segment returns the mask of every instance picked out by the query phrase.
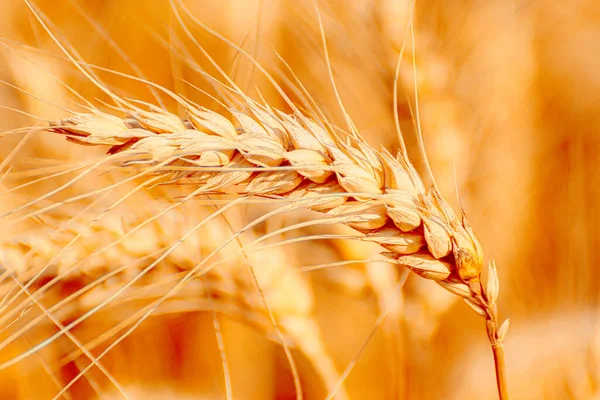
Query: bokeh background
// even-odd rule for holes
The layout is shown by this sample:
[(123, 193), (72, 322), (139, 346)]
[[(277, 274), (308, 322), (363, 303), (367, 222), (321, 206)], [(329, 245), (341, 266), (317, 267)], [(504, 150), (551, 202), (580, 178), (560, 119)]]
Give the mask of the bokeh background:
[[(600, 6), (593, 0), (558, 2), (549, 0), (492, 2), (419, 0), (414, 9), (417, 83), (422, 129), (429, 159), (444, 196), (453, 200), (457, 192), (488, 257), (494, 257), (500, 270), (500, 313), (512, 321), (506, 345), (509, 384), (514, 399), (594, 399), (600, 397), (600, 336), (598, 324), (598, 265), (600, 261)], [(436, 286), (411, 275), (400, 296), (395, 291), (400, 272), (384, 264), (362, 263), (297, 274), (301, 266), (372, 257), (377, 249), (342, 241), (314, 241), (268, 251), (254, 261), (270, 304), (291, 342), (307, 398), (322, 398), (350, 362), (357, 361), (340, 394), (352, 399), (495, 399), (492, 361), (482, 320), (463, 304)], [(219, 341), (227, 354), (234, 399), (295, 398), (290, 368), (243, 262), (216, 268), (212, 280), (181, 294), (181, 304), (151, 317), (102, 359), (106, 368), (132, 398), (225, 398)], [(198, 68), (217, 74), (193, 41), (197, 42), (254, 98), (260, 93), (272, 107), (286, 107), (261, 73), (230, 47), (183, 17), (193, 40), (185, 33), (168, 1), (102, 0), (34, 1), (49, 19), (54, 33), (87, 63), (145, 78), (212, 108), (216, 103), (196, 89), (213, 90)], [(412, 115), (415, 103), (412, 44), (408, 35), (409, 2), (402, 0), (319, 1), (337, 88), (350, 115), (371, 146), (398, 147), (393, 114), (397, 112), (411, 157), (421, 169)], [(333, 122), (344, 124), (328, 74), (313, 2), (279, 0), (185, 1), (193, 16), (255, 56), (292, 97), (298, 96), (286, 63)], [(44, 125), (43, 119), (61, 119), (80, 102), (63, 84), (93, 101), (109, 100), (66, 59), (21, 0), (3, 0), (0, 4), (0, 131)], [(24, 172), (33, 168), (51, 168), (101, 154), (101, 149), (83, 149), (48, 134), (33, 133), (23, 142), (23, 135), (0, 138), (4, 175), (0, 207), (4, 213), (58, 186), (52, 179), (12, 192), (5, 191), (39, 176)], [(41, 351), (0, 372), (0, 397), (10, 399), (51, 399), (89, 363), (72, 340), (62, 337)], [(136, 239), (135, 244), (97, 262), (94, 270), (59, 283), (53, 296), (63, 299), (94, 276), (141, 258), (148, 248), (179, 239), (190, 215), (205, 217), (210, 206), (198, 204), (173, 211), (165, 223)], [(47, 252), (56, 254), (69, 239), (53, 236), (57, 225), (29, 218), (14, 224), (5, 217), (0, 235), (3, 259), (31, 267)], [(146, 305), (151, 293), (118, 309), (97, 314), (71, 331), (84, 344), (108, 331)], [(107, 378), (96, 366), (61, 395), (65, 398), (122, 398)], [(169, 204), (170, 193), (157, 191), (129, 199), (115, 218), (141, 222)], [(182, 265), (217, 247), (229, 233), (214, 234), (214, 227), (163, 265), (164, 276), (176, 276)], [(42, 320), (1, 351), (1, 363), (7, 361), (59, 330), (48, 317)], [(97, 75), (121, 96), (157, 103), (147, 85), (97, 69)], [(250, 233), (255, 237), (310, 217), (296, 212), (276, 219)], [(101, 225), (85, 242), (78, 243), (79, 256), (112, 239)], [(67, 324), (97, 300), (73, 300), (57, 317)], [(238, 229), (265, 209), (248, 207), (228, 217)], [(358, 355), (379, 314), (393, 304), (392, 310), (365, 349)], [(65, 197), (92, 191), (100, 181), (88, 180), (70, 186)], [(394, 69), (404, 43), (396, 110), (393, 103)], [(4, 341), (38, 312), (34, 310), (0, 333)], [(81, 210), (72, 205), (51, 216), (58, 220)], [(118, 336), (116, 331), (92, 351), (97, 354)], [(163, 106), (177, 114), (177, 104), (162, 95)], [(5, 289), (16, 284), (3, 275)], [(67, 264), (74, 259), (53, 260), (53, 264)], [(116, 277), (107, 287), (125, 284)], [(317, 226), (296, 234), (314, 234)]]

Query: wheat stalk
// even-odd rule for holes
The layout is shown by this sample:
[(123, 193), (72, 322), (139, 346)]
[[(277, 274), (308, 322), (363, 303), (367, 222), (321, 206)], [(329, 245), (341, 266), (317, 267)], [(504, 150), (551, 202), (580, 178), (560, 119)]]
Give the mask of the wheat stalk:
[(463, 212), (458, 217), (434, 186), (426, 187), (405, 154), (394, 157), (384, 149), (377, 151), (366, 144), (357, 133), (347, 134), (329, 124), (308, 117), (298, 110), (289, 115), (241, 95), (228, 110), (236, 125), (226, 116), (179, 99), (187, 115), (185, 120), (154, 106), (142, 108), (127, 102), (128, 113), (123, 119), (97, 110), (67, 118), (52, 124), (50, 131), (66, 135), (67, 139), (78, 144), (108, 146), (109, 160), (120, 166), (139, 169), (162, 178), (164, 184), (190, 184), (196, 194), (215, 194), (265, 198), (290, 202), (298, 207), (304, 207), (325, 214), (322, 223), (342, 223), (358, 231), (362, 240), (374, 242), (388, 250), (382, 254), (391, 262), (408, 268), (422, 277), (429, 279), (462, 298), (478, 313), (486, 319), (487, 333), (493, 349), (501, 399), (507, 398), (502, 345), (508, 326), (508, 320), (499, 326), (497, 310), (498, 282), (495, 265), (490, 262), (487, 286), (480, 281), (484, 253)]

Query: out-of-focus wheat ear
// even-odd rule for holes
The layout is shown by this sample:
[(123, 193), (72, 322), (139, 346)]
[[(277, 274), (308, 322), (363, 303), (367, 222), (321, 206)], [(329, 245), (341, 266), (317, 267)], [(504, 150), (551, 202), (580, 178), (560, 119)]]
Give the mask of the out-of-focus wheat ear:
[[(48, 276), (70, 270), (70, 275), (63, 275), (60, 281), (65, 282), (81, 279), (104, 280), (100, 285), (89, 285), (75, 298), (69, 296), (52, 305), (47, 311), (70, 319), (102, 304), (120, 288), (127, 286), (131, 277), (139, 276), (145, 265), (157, 257), (162, 247), (172, 239), (185, 236), (185, 225), (189, 225), (182, 212), (163, 214), (159, 220), (149, 221), (143, 210), (133, 213), (112, 210), (101, 218), (95, 217), (92, 227), (81, 226), (83, 230), (92, 230), (85, 236), (76, 230), (65, 231), (60, 235), (49, 239), (42, 231), (38, 234), (33, 232), (14, 243), (3, 243), (2, 248), (7, 256), (4, 261), (17, 263), (15, 271), (23, 280), (47, 264), (54, 254), (62, 252), (62, 256), (55, 259), (55, 269), (47, 272)], [(268, 250), (270, 263), (264, 263), (263, 255), (249, 254), (253, 263), (260, 262), (259, 279), (270, 307), (286, 337), (309, 359), (327, 388), (331, 388), (336, 381), (338, 376), (333, 362), (328, 355), (312, 313), (312, 297), (309, 288), (300, 276), (284, 262), (285, 254), (276, 250)], [(203, 278), (217, 299), (242, 306), (250, 314), (264, 314), (264, 305), (248, 275), (242, 272), (246, 264), (233, 259), (206, 273)], [(211, 226), (210, 235), (200, 231), (182, 242), (177, 251), (172, 253), (146, 275), (152, 282), (167, 283), (179, 274), (179, 270), (192, 268), (200, 261), (194, 254), (207, 251), (221, 244), (227, 237), (227, 232), (217, 226)], [(165, 294), (168, 286), (162, 289), (144, 279), (114, 300), (115, 305), (127, 298), (136, 299), (135, 292), (145, 293), (150, 298), (157, 298)], [(135, 235), (127, 237), (128, 229), (117, 221), (125, 215), (130, 219), (134, 214), (144, 225)], [(74, 261), (85, 261), (87, 249), (100, 248), (109, 249), (109, 245), (118, 248), (107, 251), (101, 251), (74, 271), (71, 267)], [(137, 262), (113, 276), (111, 268), (128, 260)], [(265, 315), (261, 327), (267, 332), (272, 330)], [(43, 321), (39, 319), (29, 324), (28, 330)], [(194, 291), (183, 291), (182, 296), (193, 296)], [(109, 340), (113, 335), (107, 335), (101, 341)], [(26, 251), (29, 257), (23, 257), (22, 251)], [(154, 256), (144, 261), (144, 256)], [(139, 315), (149, 310), (145, 307)], [(83, 346), (89, 347), (92, 343)]]

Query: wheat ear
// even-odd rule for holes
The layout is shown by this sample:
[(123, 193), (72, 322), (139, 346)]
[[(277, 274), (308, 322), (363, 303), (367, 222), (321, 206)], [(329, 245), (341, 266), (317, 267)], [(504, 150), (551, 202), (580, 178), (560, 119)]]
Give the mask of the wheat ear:
[[(157, 219), (147, 210), (120, 207), (98, 219), (93, 211), (89, 217), (95, 222), (88, 224), (71, 221), (69, 216), (58, 215), (45, 219), (49, 227), (25, 234), (0, 243), (0, 265), (6, 266), (21, 282), (28, 282), (38, 273), (43, 272), (41, 282), (56, 282), (83, 288), (64, 297), (67, 291), (59, 285), (53, 289), (51, 284), (41, 283), (35, 286), (34, 296), (48, 306), (48, 311), (62, 321), (72, 321), (110, 298), (117, 289), (128, 284), (132, 277), (137, 276), (169, 246), (173, 240), (184, 236), (191, 223), (186, 216), (190, 209), (182, 205), (183, 211), (163, 213)], [(321, 378), (326, 389), (332, 392), (339, 378), (334, 362), (328, 354), (315, 318), (313, 295), (306, 281), (286, 260), (285, 253), (277, 248), (262, 249), (262, 256), (250, 251), (246, 255), (252, 264), (260, 262), (261, 268), (256, 270), (261, 282), (261, 288), (285, 336), (286, 341), (303, 353)], [(236, 253), (236, 257), (218, 260), (219, 268), (213, 268), (199, 280), (193, 281), (162, 307), (165, 313), (179, 310), (214, 309), (239, 319), (271, 336), (275, 336), (262, 302), (246, 269), (247, 260)], [(88, 351), (115, 336), (135, 318), (131, 311), (164, 295), (170, 287), (231, 235), (225, 225), (211, 223), (211, 229), (202, 229), (181, 242), (179, 248), (143, 277), (141, 282), (115, 298), (106, 309), (110, 319), (117, 321), (116, 326), (84, 345)], [(3, 349), (23, 333), (31, 330), (45, 319), (43, 314), (23, 325), (9, 338), (0, 344)], [(58, 362), (64, 364), (80, 357), (83, 349), (78, 348)], [(0, 295), (6, 295), (14, 291), (14, 284), (10, 281), (0, 285)], [(206, 217), (208, 211), (200, 206), (193, 211)], [(152, 201), (149, 197), (137, 197), (137, 203)], [(340, 388), (340, 398), (348, 398), (345, 389)], [(227, 248), (229, 253), (235, 253), (233, 244)], [(55, 227), (66, 226), (56, 234)], [(155, 200), (153, 205), (160, 206), (160, 201)], [(116, 264), (124, 267), (115, 269)], [(168, 204), (161, 208), (169, 209)]]
[(188, 119), (183, 119), (150, 104), (146, 110), (133, 105), (125, 117), (121, 118), (97, 110), (61, 120), (51, 125), (50, 131), (66, 135), (68, 140), (79, 144), (109, 146), (108, 153), (119, 166), (152, 169), (152, 175), (160, 175), (166, 184), (190, 184), (197, 193), (260, 197), (291, 202), (325, 214), (324, 223), (344, 223), (360, 232), (360, 239), (377, 243), (389, 251), (382, 253), (391, 262), (406, 267), (422, 277), (433, 280), (441, 286), (464, 299), (476, 312), (486, 318), (487, 333), (493, 349), (501, 399), (508, 398), (504, 375), (503, 340), (508, 328), (508, 320), (500, 326), (497, 313), (498, 281), (495, 265), (491, 262), (486, 286), (481, 281), (483, 258), (482, 249), (463, 212), (459, 218), (435, 188), (427, 188), (404, 153), (394, 157), (384, 149), (377, 151), (366, 144), (360, 137), (347, 135), (328, 124), (322, 124), (297, 111), (290, 115), (244, 97), (234, 102), (237, 108), (228, 108), (232, 119), (213, 111), (182, 101)]

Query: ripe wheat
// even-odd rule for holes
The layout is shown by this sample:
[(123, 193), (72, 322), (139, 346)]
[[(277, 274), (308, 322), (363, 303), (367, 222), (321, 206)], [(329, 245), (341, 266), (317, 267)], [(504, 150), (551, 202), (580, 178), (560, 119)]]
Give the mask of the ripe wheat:
[[(502, 399), (508, 398), (505, 385), (502, 343), (508, 328), (508, 321), (499, 326), (496, 303), (499, 287), (495, 265), (490, 263), (487, 284), (482, 284), (483, 251), (463, 212), (457, 216), (435, 187), (424, 184), (403, 150), (395, 157), (387, 151), (373, 149), (362, 139), (345, 113), (349, 132), (345, 132), (316, 116), (309, 117), (288, 101), (293, 112), (289, 114), (251, 100), (228, 78), (231, 88), (217, 82), (219, 92), (224, 86), (227, 116), (196, 105), (178, 96), (172, 95), (186, 111), (186, 120), (155, 106), (117, 97), (80, 65), (54, 37), (35, 10), (27, 3), (44, 27), (73, 63), (93, 82), (108, 94), (126, 114), (121, 118), (90, 107), (88, 113), (75, 115), (52, 124), (49, 130), (64, 135), (71, 141), (83, 145), (108, 146), (108, 157), (89, 168), (107, 164), (138, 172), (137, 177), (150, 177), (141, 188), (154, 184), (184, 186), (192, 189), (188, 196), (215, 195), (235, 198), (226, 205), (230, 206), (259, 198), (287, 204), (275, 212), (268, 213), (257, 221), (263, 221), (276, 213), (303, 207), (322, 214), (315, 224), (344, 224), (358, 231), (357, 239), (376, 243), (387, 250), (381, 254), (390, 262), (406, 267), (422, 277), (434, 281), (447, 290), (461, 297), (477, 312), (484, 317), (496, 364), (498, 388)], [(173, 298), (173, 294), (194, 278), (212, 271), (214, 263), (201, 269), (216, 252), (253, 226), (256, 221), (238, 232), (191, 269), (162, 299)], [(248, 250), (273, 234), (268, 234), (250, 244)], [(128, 288), (124, 285), (116, 292), (121, 294)], [(296, 378), (297, 396), (301, 396)], [(216, 37), (221, 36), (205, 28)]]
[(406, 267), (420, 276), (434, 281), (447, 290), (463, 298), (472, 308), (486, 319), (488, 336), (494, 351), (500, 392), (505, 396), (502, 343), (508, 327), (508, 320), (499, 327), (497, 314), (498, 280), (494, 263), (490, 263), (487, 285), (481, 283), (483, 259), (482, 249), (464, 214), (457, 216), (434, 186), (426, 187), (404, 152), (395, 157), (384, 149), (377, 151), (366, 144), (357, 133), (347, 134), (329, 124), (308, 117), (298, 110), (290, 115), (242, 96), (228, 110), (236, 124), (223, 115), (180, 99), (188, 117), (184, 119), (151, 105), (143, 109), (129, 102), (127, 115), (122, 118), (96, 110), (86, 114), (79, 114), (52, 124), (51, 131), (65, 135), (70, 141), (81, 144), (109, 146), (107, 161), (123, 167), (141, 170), (154, 178), (158, 176), (163, 184), (186, 184), (193, 188), (194, 195), (208, 194), (233, 195), (246, 199), (259, 197), (291, 203), (287, 207), (304, 207), (324, 214), (319, 223), (342, 223), (360, 232), (360, 239), (377, 243), (388, 251), (382, 253), (389, 261)]
[[(36, 282), (32, 288), (33, 295), (58, 321), (84, 321), (82, 315), (110, 301), (93, 314), (116, 323), (114, 327), (84, 345), (87, 351), (101, 346), (127, 327), (139, 312), (155, 300), (163, 296), (196, 265), (229, 238), (231, 233), (225, 224), (211, 224), (210, 229), (199, 229), (178, 244), (177, 248), (149, 271), (143, 272), (169, 248), (174, 238), (184, 237), (193, 224), (184, 216), (193, 211), (198, 217), (209, 216), (206, 208), (198, 207), (164, 213), (157, 218), (151, 211), (161, 207), (161, 201), (142, 196), (135, 199), (137, 204), (153, 201), (152, 209), (118, 208), (100, 218), (91, 212), (92, 224), (71, 221), (71, 216), (56, 215), (45, 218), (45, 226), (0, 243), (0, 263), (20, 282)], [(197, 310), (215, 310), (256, 327), (268, 337), (277, 338), (261, 298), (247, 269), (247, 264), (260, 264), (260, 268), (255, 268), (263, 294), (288, 344), (303, 353), (321, 378), (328, 392), (335, 390), (339, 375), (322, 339), (319, 327), (314, 317), (314, 299), (309, 285), (293, 267), (279, 248), (267, 248), (267, 256), (251, 252), (215, 261), (219, 266), (189, 283), (159, 309), (156, 313), (173, 313)], [(20, 322), (13, 333), (0, 343), (0, 348), (5, 348), (26, 333), (49, 321), (43, 312)], [(0, 306), (4, 326), (32, 305), (32, 299), (12, 297), (10, 301), (18, 305), (9, 309)], [(62, 366), (83, 356), (83, 348), (76, 349), (55, 362)], [(13, 280), (7, 279), (0, 284), (1, 296), (9, 296), (15, 287)], [(344, 388), (339, 388), (339, 396), (346, 398)], [(136, 285), (129, 285), (133, 278), (139, 278)], [(229, 253), (235, 250), (235, 246), (228, 246)], [(125, 292), (114, 295), (125, 286)], [(171, 205), (166, 203), (163, 208), (168, 210)], [(73, 292), (69, 287), (80, 288)]]

